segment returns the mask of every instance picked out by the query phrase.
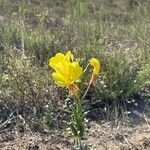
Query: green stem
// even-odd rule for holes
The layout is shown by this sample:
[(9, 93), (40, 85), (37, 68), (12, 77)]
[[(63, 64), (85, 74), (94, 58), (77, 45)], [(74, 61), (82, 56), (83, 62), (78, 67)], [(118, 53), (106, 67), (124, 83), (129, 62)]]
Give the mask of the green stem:
[[(75, 100), (76, 98), (75, 102), (76, 106), (75, 107), (76, 111), (74, 112), (77, 114), (78, 118), (76, 119), (79, 119), (81, 121), (82, 109), (82, 104), (80, 99), (78, 95), (75, 95)], [(77, 137), (75, 137), (75, 141), (77, 141), (75, 143), (76, 147), (80, 150), (81, 148), (82, 147), (80, 134), (79, 133)], [(79, 125), (82, 126), (82, 124)], [(78, 120), (76, 120), (76, 121), (77, 121)], [(81, 123), (81, 122), (80, 122), (80, 123)]]
[(79, 137), (78, 136), (75, 140), (75, 147), (79, 150), (83, 149), (82, 148), (81, 138)]

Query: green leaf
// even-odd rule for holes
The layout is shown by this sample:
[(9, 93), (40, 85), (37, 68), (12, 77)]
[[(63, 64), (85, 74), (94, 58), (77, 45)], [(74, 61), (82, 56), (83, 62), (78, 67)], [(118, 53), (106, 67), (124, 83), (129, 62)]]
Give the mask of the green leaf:
[(80, 132), (79, 136), (80, 134), (80, 137), (82, 137), (84, 136), (84, 128), (83, 124), (80, 124), (80, 130), (79, 128)]
[(74, 135), (74, 136), (78, 136), (78, 131), (75, 125), (76, 124), (71, 123), (70, 125), (72, 132)]

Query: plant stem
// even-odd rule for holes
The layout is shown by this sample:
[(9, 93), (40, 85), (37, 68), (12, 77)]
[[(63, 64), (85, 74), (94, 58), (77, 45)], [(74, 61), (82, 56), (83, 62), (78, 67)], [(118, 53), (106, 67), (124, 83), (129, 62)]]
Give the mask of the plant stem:
[[(80, 121), (81, 121), (82, 110), (82, 105), (81, 100), (77, 94), (75, 95), (76, 101), (75, 99), (76, 108), (75, 106), (76, 111), (75, 112), (77, 115), (77, 119), (79, 120), (80, 124), (79, 126), (82, 126), (82, 121), (81, 123)], [(81, 136), (79, 133), (77, 137), (75, 137), (75, 142), (76, 140), (75, 144), (77, 148), (77, 149), (81, 150), (82, 145), (81, 140)], [(80, 130), (79, 132), (81, 132)]]
[(81, 101), (84, 99), (88, 92), (91, 86), (91, 84), (89, 84), (84, 94), (81, 99)]

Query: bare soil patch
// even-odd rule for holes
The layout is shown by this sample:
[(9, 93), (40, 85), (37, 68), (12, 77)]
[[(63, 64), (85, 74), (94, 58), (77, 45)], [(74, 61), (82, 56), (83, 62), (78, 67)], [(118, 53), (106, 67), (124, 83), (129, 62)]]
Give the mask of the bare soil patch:
[[(88, 128), (86, 139), (84, 141), (88, 146), (90, 150), (149, 150), (150, 148), (150, 126), (149, 124), (145, 122), (137, 124), (121, 123), (118, 124), (117, 127), (113, 127), (112, 122), (99, 122), (93, 121), (89, 123)], [(26, 131), (22, 133), (15, 131), (16, 130), (10, 131), (1, 131), (0, 136), (0, 149), (5, 150), (69, 150), (71, 145), (71, 141), (68, 136), (67, 138), (65, 135), (65, 131), (59, 130), (55, 130), (51, 129), (53, 130), (44, 130), (43, 133), (35, 132), (37, 133), (33, 132)]]

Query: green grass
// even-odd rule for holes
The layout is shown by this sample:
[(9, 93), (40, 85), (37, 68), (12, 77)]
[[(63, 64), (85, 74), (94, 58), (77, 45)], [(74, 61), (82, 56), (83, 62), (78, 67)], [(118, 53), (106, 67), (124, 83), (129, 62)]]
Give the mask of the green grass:
[[(21, 101), (31, 103), (31, 109), (35, 107), (38, 109), (37, 102), (44, 100), (48, 101), (52, 101), (53, 93), (46, 94), (52, 90), (48, 89), (53, 85), (53, 81), (50, 77), (50, 73), (51, 71), (48, 65), (48, 61), (55, 53), (70, 50), (83, 61), (80, 62), (85, 66), (89, 58), (96, 57), (101, 60), (101, 71), (95, 88), (94, 101), (101, 100), (117, 101), (117, 103), (127, 99), (138, 93), (149, 93), (150, 81), (149, 77), (150, 69), (150, 16), (150, 5), (148, 0), (139, 1), (135, 0), (116, 0), (100, 1), (96, 0), (92, 1), (88, 0), (76, 0), (72, 1), (68, 0), (62, 1), (63, 0), (50, 1), (46, 0), (42, 1), (39, 0), (19, 1), (0, 0), (1, 13), (0, 20), (0, 48), (1, 58), (0, 89), (1, 89), (0, 102), (3, 105), (7, 104), (11, 109), (10, 102), (17, 103)], [(40, 107), (44, 108), (45, 103)]]

